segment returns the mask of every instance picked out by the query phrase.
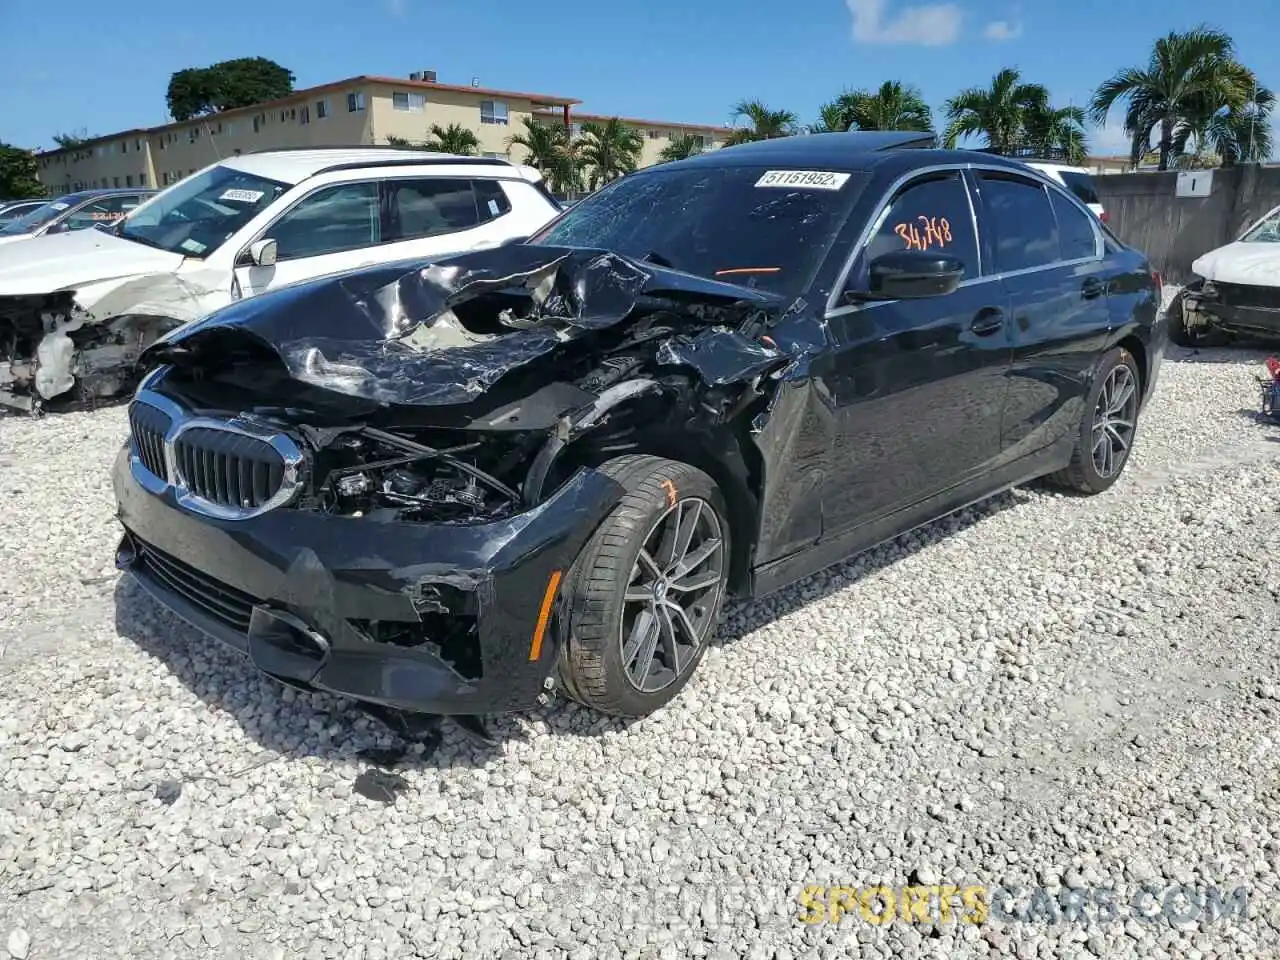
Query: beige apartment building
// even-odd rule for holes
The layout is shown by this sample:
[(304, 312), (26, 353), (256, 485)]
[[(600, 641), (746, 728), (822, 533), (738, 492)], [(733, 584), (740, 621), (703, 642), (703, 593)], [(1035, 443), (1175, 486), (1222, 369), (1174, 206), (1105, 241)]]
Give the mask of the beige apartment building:
[[(476, 132), (483, 155), (521, 161), (526, 158), (521, 148), (508, 149), (507, 139), (522, 128), (527, 117), (565, 124), (578, 133), (583, 122), (608, 119), (602, 115), (573, 113), (580, 100), (559, 96), (437, 83), (429, 71), (406, 79), (364, 75), (299, 91), (289, 97), (187, 121), (101, 136), (76, 147), (38, 154), (40, 180), (55, 194), (104, 187), (165, 187), (209, 164), (230, 155), (279, 148), (386, 144), (391, 136), (419, 142), (428, 138), (431, 126), (457, 123)], [(688, 133), (703, 138), (705, 150), (721, 146), (730, 128), (622, 118), (646, 137), (641, 165), (654, 164), (672, 136)]]

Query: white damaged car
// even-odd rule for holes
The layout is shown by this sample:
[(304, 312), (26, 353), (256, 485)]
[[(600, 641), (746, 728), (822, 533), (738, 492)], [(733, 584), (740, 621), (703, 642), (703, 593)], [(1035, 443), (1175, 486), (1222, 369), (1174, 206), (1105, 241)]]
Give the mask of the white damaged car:
[(1191, 264), (1195, 279), (1186, 285), (1169, 308), (1170, 336), (1175, 343), (1189, 347), (1205, 347), (1225, 344), (1235, 336), (1258, 337), (1280, 339), (1280, 210), (1278, 206), (1244, 230), (1236, 241), (1206, 253)]
[(532, 234), (560, 212), (536, 169), (503, 161), (399, 149), (367, 148), (270, 151), (230, 158), (213, 164), (159, 193), (112, 227), (36, 238), (0, 248), (0, 407), (39, 411), (52, 402), (84, 402), (117, 396), (135, 385), (135, 361), (144, 348), (169, 331), (236, 300), (296, 282), (365, 265), (439, 256), (497, 245)]

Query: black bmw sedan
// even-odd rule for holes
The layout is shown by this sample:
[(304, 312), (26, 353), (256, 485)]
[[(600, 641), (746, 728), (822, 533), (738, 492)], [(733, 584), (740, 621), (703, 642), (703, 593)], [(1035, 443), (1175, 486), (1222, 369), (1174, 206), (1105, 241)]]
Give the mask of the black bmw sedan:
[(1068, 192), (1022, 164), (983, 154), (919, 148), (900, 135), (847, 133), (796, 137), (726, 148), (625, 176), (583, 200), (524, 242), (424, 263), (382, 265), (317, 279), (239, 302), (166, 336), (143, 355), (149, 370), (130, 407), (132, 434), (113, 472), (123, 534), (117, 561), (163, 604), (279, 680), (384, 707), (427, 714), (476, 715), (529, 708), (553, 677), (572, 698), (613, 715), (646, 715), (671, 700), (695, 673), (729, 596), (757, 597), (939, 516), (1040, 476), (1087, 495), (1108, 489), (1123, 472), (1165, 348), (1158, 276)]

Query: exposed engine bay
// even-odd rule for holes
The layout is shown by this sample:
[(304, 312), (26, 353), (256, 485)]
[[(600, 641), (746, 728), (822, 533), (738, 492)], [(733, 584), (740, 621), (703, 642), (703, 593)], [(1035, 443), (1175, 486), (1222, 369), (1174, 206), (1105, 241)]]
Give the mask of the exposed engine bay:
[(99, 322), (94, 315), (77, 304), (71, 291), (45, 295), (0, 297), (0, 407), (37, 412), (57, 397), (58, 403), (85, 404), (119, 395), (136, 383), (135, 366), (143, 350), (173, 325), (152, 317), (122, 316)]
[(697, 445), (716, 446), (715, 431), (751, 429), (749, 411), (764, 411), (774, 393), (768, 378), (795, 360), (763, 333), (782, 310), (772, 295), (660, 269), (600, 251), (512, 247), (467, 254), (405, 274), (403, 266), (317, 280), (236, 304), (168, 336), (143, 353), (143, 364), (161, 367), (145, 384), (202, 417), (253, 417), (283, 428), (306, 453), (305, 480), (287, 507), (376, 521), (491, 522), (518, 514), (554, 490), (576, 470), (636, 450), (668, 450), (695, 459)]

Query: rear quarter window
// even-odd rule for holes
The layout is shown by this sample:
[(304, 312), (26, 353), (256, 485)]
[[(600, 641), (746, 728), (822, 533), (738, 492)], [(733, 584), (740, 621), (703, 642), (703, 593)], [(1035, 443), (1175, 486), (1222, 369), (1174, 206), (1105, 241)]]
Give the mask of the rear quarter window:
[(1088, 205), (1096, 205), (1100, 203), (1092, 178), (1089, 174), (1072, 171), (1060, 171), (1059, 175), (1067, 189), (1082, 202)]

